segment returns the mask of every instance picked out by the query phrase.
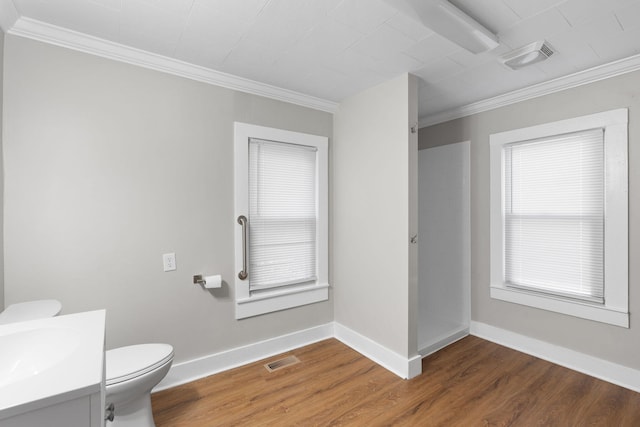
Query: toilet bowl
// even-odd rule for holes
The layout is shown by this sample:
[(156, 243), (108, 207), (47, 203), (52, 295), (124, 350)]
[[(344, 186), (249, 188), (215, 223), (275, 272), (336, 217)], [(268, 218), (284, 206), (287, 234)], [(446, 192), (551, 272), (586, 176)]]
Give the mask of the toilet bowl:
[(60, 302), (51, 298), (50, 300), (38, 300), (19, 303), (9, 305), (5, 310), (0, 313), (0, 324), (6, 324), (24, 321), (32, 320), (57, 316), (60, 312), (62, 307)]
[(155, 427), (151, 407), (150, 392), (167, 374), (172, 363), (174, 354), (173, 347), (167, 344), (154, 343), (128, 346), (106, 351), (106, 405), (113, 403), (115, 416), (114, 420), (106, 423), (108, 427)]

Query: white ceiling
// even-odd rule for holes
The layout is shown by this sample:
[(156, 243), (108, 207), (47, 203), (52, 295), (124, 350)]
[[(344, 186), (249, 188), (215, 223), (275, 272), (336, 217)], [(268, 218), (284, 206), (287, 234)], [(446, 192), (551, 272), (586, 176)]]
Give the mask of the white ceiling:
[[(2, 0), (0, 14), (7, 9), (6, 2), (11, 2), (18, 17), (43, 22), (181, 61), (335, 102), (405, 72), (411, 72), (420, 78), (419, 114), (422, 119), (453, 109), (542, 82), (568, 75), (640, 53), (640, 0), (452, 0), (450, 1), (499, 36), (500, 46), (492, 51), (477, 55), (472, 54), (428, 29), (414, 19), (399, 12), (381, 0)], [(547, 61), (516, 71), (507, 70), (495, 59), (501, 54), (540, 39), (546, 39), (558, 52)]]

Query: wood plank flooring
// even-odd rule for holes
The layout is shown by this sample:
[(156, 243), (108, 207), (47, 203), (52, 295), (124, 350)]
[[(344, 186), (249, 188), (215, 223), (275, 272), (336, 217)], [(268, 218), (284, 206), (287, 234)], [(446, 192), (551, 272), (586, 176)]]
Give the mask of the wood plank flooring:
[[(157, 427), (204, 426), (526, 426), (621, 426), (640, 427), (640, 394), (475, 337), (469, 336), (423, 360), (423, 374), (411, 380), (402, 380), (333, 338), (271, 358), (153, 394), (152, 403)], [(296, 355), (302, 362), (271, 373), (262, 365), (288, 355)]]

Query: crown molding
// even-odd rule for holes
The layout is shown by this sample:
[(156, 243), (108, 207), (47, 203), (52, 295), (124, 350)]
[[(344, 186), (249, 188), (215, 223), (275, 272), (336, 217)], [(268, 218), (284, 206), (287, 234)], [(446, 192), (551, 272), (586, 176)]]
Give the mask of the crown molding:
[(0, 0), (0, 29), (6, 33), (11, 29), (19, 18), (19, 14), (12, 0)]
[[(339, 103), (319, 98), (210, 69), (106, 40), (25, 17), (19, 17), (12, 0), (0, 0), (0, 27), (7, 33), (134, 65), (242, 92), (265, 97), (322, 111), (333, 113), (337, 111)], [(630, 57), (494, 97), (420, 118), (419, 127), (425, 127), (487, 111), (631, 72), (640, 70), (640, 55), (635, 55)]]
[(424, 117), (419, 122), (420, 128), (429, 126), (495, 109), (531, 99), (565, 90), (635, 71), (640, 70), (640, 54), (629, 57), (545, 82), (534, 85), (491, 98)]
[[(210, 69), (160, 55), (155, 54), (78, 32), (24, 17), (18, 17), (7, 32), (9, 34), (24, 37), (117, 61), (131, 64), (209, 84), (302, 106), (331, 113), (337, 111), (338, 103), (270, 85)], [(2, 5), (8, 2), (12, 4), (11, 0), (0, 0)]]

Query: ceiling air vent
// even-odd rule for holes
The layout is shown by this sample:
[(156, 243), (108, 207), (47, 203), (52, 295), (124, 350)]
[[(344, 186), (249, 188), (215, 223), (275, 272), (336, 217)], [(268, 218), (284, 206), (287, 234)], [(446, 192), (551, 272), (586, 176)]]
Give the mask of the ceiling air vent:
[(526, 66), (540, 62), (552, 56), (555, 52), (548, 42), (544, 41), (538, 41), (514, 50), (499, 57), (499, 59), (504, 65), (513, 70), (517, 70)]

